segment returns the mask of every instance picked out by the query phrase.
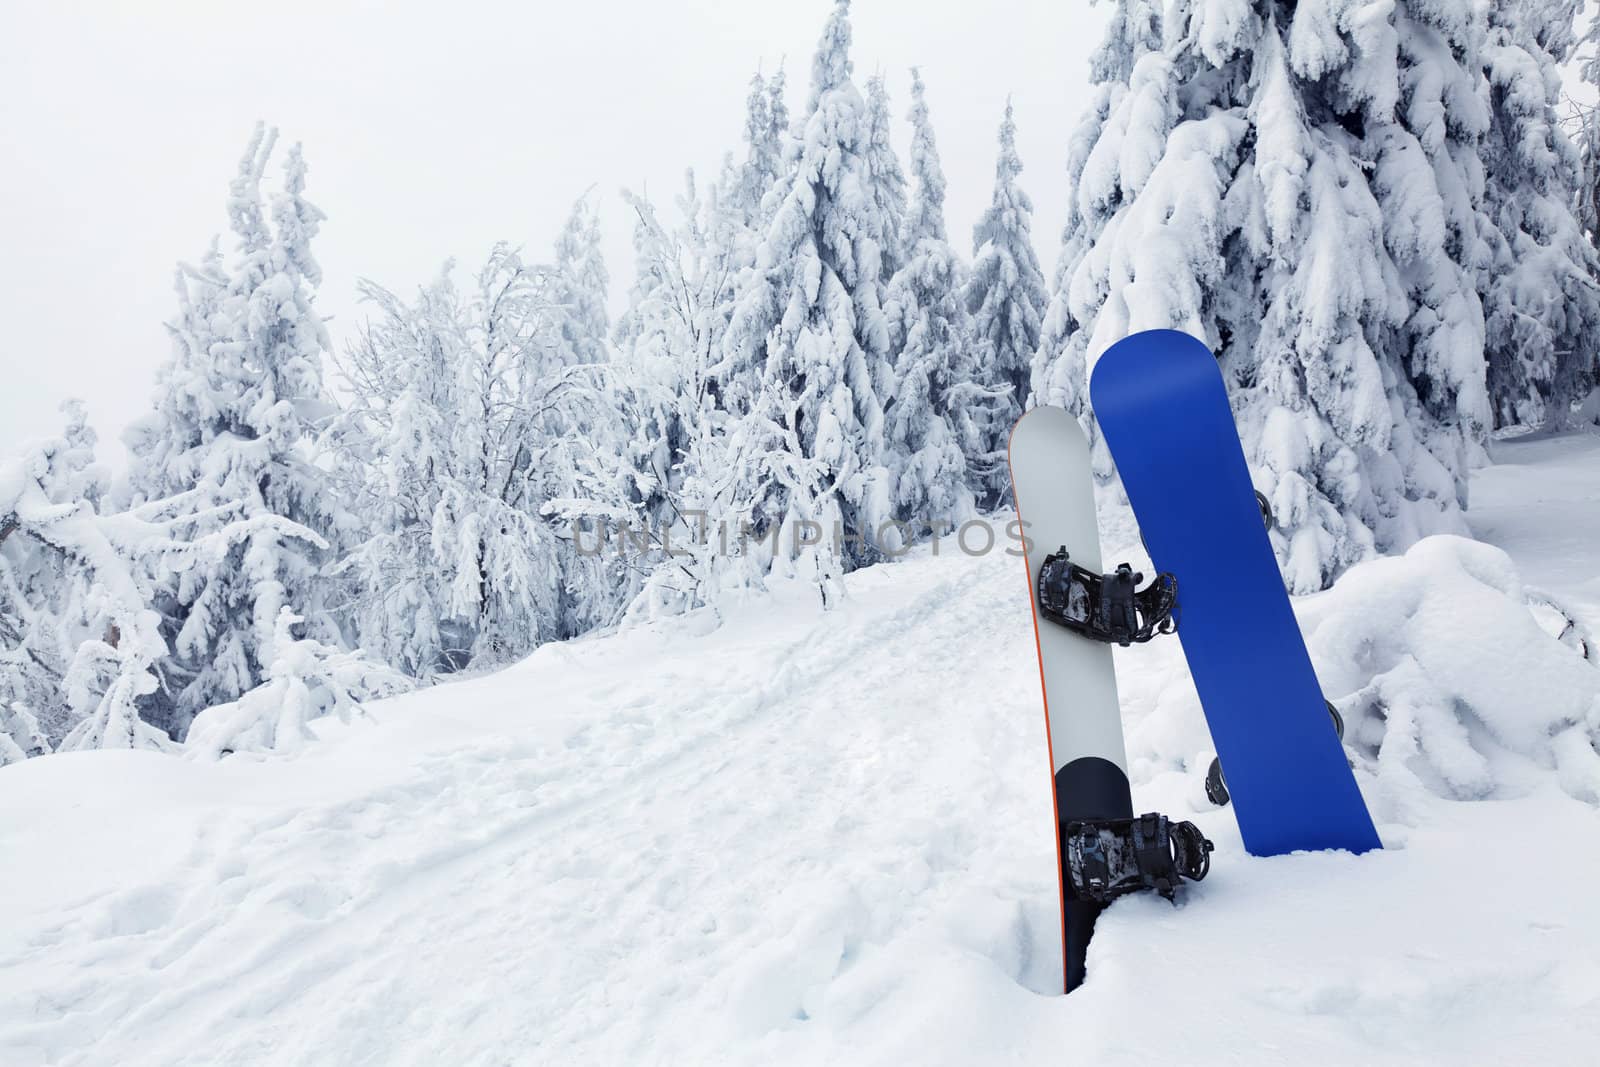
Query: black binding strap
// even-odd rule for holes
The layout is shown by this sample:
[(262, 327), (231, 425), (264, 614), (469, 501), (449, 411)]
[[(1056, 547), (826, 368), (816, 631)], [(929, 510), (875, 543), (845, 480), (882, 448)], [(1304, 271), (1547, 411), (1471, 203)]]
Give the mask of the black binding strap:
[(1064, 858), (1073, 898), (1105, 903), (1123, 895), (1151, 888), (1171, 901), (1183, 879), (1200, 881), (1208, 874), (1213, 845), (1192, 822), (1173, 823), (1163, 815), (1151, 813), (1132, 819), (1067, 822), (1063, 834)]
[(1037, 584), (1039, 608), (1042, 616), (1093, 640), (1124, 645), (1147, 642), (1158, 634), (1171, 633), (1176, 629), (1177, 581), (1171, 574), (1161, 573), (1143, 590), (1136, 587), (1144, 576), (1131, 570), (1130, 564), (1120, 564), (1114, 573), (1099, 575), (1072, 562), (1064, 545), (1058, 551), (1047, 556), (1040, 568)]

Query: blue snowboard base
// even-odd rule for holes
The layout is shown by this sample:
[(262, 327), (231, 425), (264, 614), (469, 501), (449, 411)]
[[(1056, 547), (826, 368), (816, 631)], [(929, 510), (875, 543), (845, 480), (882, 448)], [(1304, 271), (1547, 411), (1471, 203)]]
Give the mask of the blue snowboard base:
[(1090, 392), (1093, 408), (1156, 567), (1177, 577), (1180, 639), (1215, 742), (1245, 846), (1253, 855), (1268, 856), (1300, 850), (1341, 849), (1358, 852), (1382, 847), (1330, 718), (1265, 530), (1217, 360), (1203, 343), (1182, 332), (1159, 330), (1132, 335), (1108, 349), (1093, 369)]

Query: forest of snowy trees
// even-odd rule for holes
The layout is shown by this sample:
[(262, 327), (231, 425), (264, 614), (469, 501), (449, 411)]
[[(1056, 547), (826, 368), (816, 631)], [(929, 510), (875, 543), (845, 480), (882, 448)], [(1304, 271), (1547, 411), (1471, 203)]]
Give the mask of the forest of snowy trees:
[[(67, 403), (63, 433), (0, 461), (0, 764), (52, 751), (105, 747), (181, 749), (203, 756), (290, 748), (308, 738), (311, 719), (462, 670), (500, 666), (551, 640), (721, 605), (775, 577), (799, 577), (831, 604), (842, 575), (1007, 504), (1006, 435), (1026, 405), (1060, 403), (1087, 420), (1087, 374), (1104, 348), (1131, 331), (1168, 326), (1202, 337), (1222, 360), (1252, 468), (1279, 521), (1274, 541), (1293, 591), (1322, 589), (1353, 562), (1462, 525), (1467, 476), (1494, 430), (1515, 424), (1557, 429), (1592, 409), (1600, 351), (1600, 143), (1593, 120), (1566, 128), (1560, 65), (1588, 55), (1585, 78), (1600, 79), (1600, 21), (1582, 33), (1579, 1), (1120, 0), (1090, 72), (1094, 102), (1070, 137), (1070, 173), (1039, 178), (1034, 191), (1070, 202), (1053, 281), (1040, 268), (1010, 102), (998, 119), (994, 194), (967, 243), (951, 236), (929, 86), (912, 70), (908, 102), (896, 105), (884, 77), (856, 78), (847, 0), (838, 0), (823, 27), (803, 101), (793, 111), (783, 70), (751, 79), (740, 144), (709, 182), (691, 172), (670, 206), (624, 190), (635, 251), (625, 310), (613, 324), (596, 204), (582, 198), (547, 258), (506, 243), (403, 294), (364, 281), (366, 322), (336, 351), (317, 310), (319, 210), (307, 196), (307, 161), (259, 126), (226, 190), (227, 236), (176, 272), (171, 352), (147, 414), (126, 430), (127, 474), (109, 478), (81, 404)], [(1115, 492), (1115, 470), (1097, 442), (1096, 475)], [(909, 123), (910, 156), (895, 152), (899, 121)]]

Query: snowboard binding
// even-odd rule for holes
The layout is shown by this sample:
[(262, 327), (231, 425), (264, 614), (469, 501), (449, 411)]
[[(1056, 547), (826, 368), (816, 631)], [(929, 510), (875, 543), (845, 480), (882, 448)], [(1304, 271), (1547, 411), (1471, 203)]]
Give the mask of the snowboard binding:
[(1129, 893), (1152, 889), (1172, 901), (1182, 880), (1201, 881), (1207, 875), (1214, 846), (1192, 822), (1173, 823), (1165, 816), (1153, 813), (1130, 819), (1067, 822), (1063, 834), (1063, 853), (1070, 878), (1070, 892), (1073, 898), (1104, 904)]
[(1037, 584), (1040, 615), (1093, 640), (1125, 646), (1149, 641), (1155, 636), (1176, 631), (1177, 581), (1171, 574), (1161, 573), (1143, 589), (1136, 588), (1143, 577), (1124, 562), (1112, 574), (1097, 574), (1072, 562), (1064, 545), (1058, 551), (1047, 556), (1040, 569)]
[[(1231, 797), (1223, 773), (1219, 758), (1214, 757), (1209, 766), (1204, 783), (1205, 794), (1212, 803), (1220, 807), (1230, 803)], [(1325, 700), (1326, 707), (1333, 722), (1337, 737), (1343, 741), (1345, 726), (1342, 716), (1332, 702)]]

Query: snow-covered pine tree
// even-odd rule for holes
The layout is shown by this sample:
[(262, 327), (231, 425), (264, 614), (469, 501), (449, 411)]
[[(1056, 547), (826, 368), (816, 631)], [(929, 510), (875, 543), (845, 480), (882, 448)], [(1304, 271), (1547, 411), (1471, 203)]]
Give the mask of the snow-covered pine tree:
[(880, 275), (886, 284), (904, 265), (906, 251), (902, 246), (907, 200), (905, 174), (892, 143), (892, 123), (889, 97), (883, 74), (877, 72), (867, 80), (868, 130), (866, 156), (876, 217), (882, 221), (883, 229), (880, 239)]
[(923, 526), (945, 521), (958, 526), (973, 512), (973, 494), (968, 485), (967, 455), (981, 455), (987, 446), (992, 397), (975, 379), (969, 319), (962, 299), (963, 265), (948, 243), (944, 212), (945, 182), (919, 71), (912, 69), (912, 130), (910, 164), (914, 187), (899, 239), (907, 260), (889, 283), (885, 304), (894, 355), (892, 395), (885, 408), (885, 431), (895, 484), (895, 518), (912, 525), (919, 537)]
[[(762, 229), (767, 220), (763, 208), (764, 200), (776, 181), (781, 169), (784, 150), (782, 131), (775, 123), (773, 112), (774, 103), (773, 86), (781, 86), (781, 69), (770, 84), (759, 72), (752, 76), (746, 103), (745, 123), (742, 136), (745, 147), (745, 158), (737, 171), (737, 185), (730, 198), (742, 226), (752, 230)], [(776, 98), (776, 103), (781, 106), (781, 95)]]
[(1561, 92), (1559, 65), (1572, 53), (1578, 0), (1530, 0), (1491, 7), (1482, 63), (1488, 82), (1493, 122), (1482, 152), (1485, 175), (1483, 235), (1492, 253), (1478, 272), (1486, 325), (1487, 382), (1496, 424), (1541, 424), (1554, 431), (1564, 427), (1573, 404), (1593, 387), (1600, 354), (1600, 261), (1573, 206), (1580, 203), (1583, 163), (1579, 150), (1561, 128), (1557, 107)]
[(97, 509), (111, 485), (110, 475), (96, 460), (97, 434), (89, 424), (87, 406), (80, 398), (68, 398), (59, 407), (67, 419), (61, 440), (63, 447), (58, 450), (43, 484), (53, 502), (84, 500)]
[(525, 263), (514, 249), (497, 244), (466, 296), (453, 284), (450, 265), (409, 304), (369, 280), (359, 286), (376, 311), (341, 361), (352, 399), (333, 436), (341, 491), (361, 518), (361, 537), (339, 568), (349, 585), (356, 632), (362, 645), (414, 677), (477, 663), (494, 664), (526, 653), (543, 641), (570, 635), (578, 628), (565, 597), (593, 592), (568, 589), (567, 545), (539, 510), (553, 497), (566, 495), (577, 422), (603, 430), (596, 405), (585, 403), (590, 368), (571, 364), (568, 306), (553, 298), (565, 285), (553, 269)]
[(92, 465), (92, 439), (79, 408), (69, 404), (68, 436), (31, 444), (0, 468), (0, 708), (0, 729), (10, 735), (10, 745), (0, 743), (0, 762), (39, 750), (34, 733), (62, 751), (102, 748), (169, 748), (171, 741), (140, 714), (158, 689), (156, 667), (168, 654), (161, 616), (149, 606), (178, 578), (245, 545), (257, 544), (269, 532), (280, 538), (311, 538), (315, 535), (272, 513), (245, 516), (246, 504), (238, 500), (212, 506), (206, 493), (196, 490), (117, 512), (102, 512), (103, 481)]
[[(52, 750), (92, 706), (93, 693), (83, 688), (77, 706), (68, 700), (66, 681), (80, 644), (93, 634), (93, 606), (84, 602), (88, 589), (67, 555), (54, 544), (37, 536), (37, 528), (25, 527), (15, 505), (30, 481), (37, 483), (35, 519), (53, 509), (95, 510), (108, 485), (105, 473), (94, 463), (95, 436), (81, 401), (71, 399), (62, 405), (68, 421), (63, 436), (28, 445), (7, 467), (6, 483), (0, 486), (0, 504), (9, 501), (0, 522), (0, 765), (7, 761), (3, 737), (9, 732), (24, 756)], [(37, 731), (40, 741), (35, 744), (29, 731)]]
[(980, 502), (986, 507), (995, 507), (1009, 490), (1009, 477), (1005, 465), (1005, 450), (1010, 430), (1030, 396), (1030, 367), (1039, 342), (1041, 321), (1047, 302), (1045, 283), (1031, 240), (1032, 202), (1017, 182), (1023, 166), (1016, 150), (1013, 105), (1008, 98), (1000, 132), (995, 185), (991, 204), (974, 229), (974, 259), (964, 297), (973, 325), (977, 382), (999, 394), (983, 415), (981, 451), (973, 457)]
[[(1600, 103), (1575, 107), (1569, 117), (1568, 129), (1577, 145), (1579, 154), (1579, 173), (1575, 192), (1576, 214), (1580, 225), (1592, 248), (1600, 253)], [(1581, 46), (1586, 49), (1586, 56), (1579, 68), (1581, 77), (1591, 98), (1600, 95), (1600, 11), (1595, 11), (1582, 37)], [(1600, 426), (1600, 381), (1597, 381), (1575, 415), (1575, 420), (1589, 426)]]
[[(786, 162), (788, 171), (774, 192), (777, 208), (753, 267), (745, 276), (726, 341), (733, 364), (765, 365), (762, 404), (783, 433), (787, 458), (780, 459), (776, 487), (757, 515), (763, 531), (780, 522), (785, 540), (777, 561), (793, 561), (808, 580), (815, 579), (826, 602), (832, 599), (841, 565), (864, 564), (880, 557), (874, 540), (883, 523), (892, 518), (890, 478), (884, 464), (882, 404), (873, 383), (887, 379), (888, 331), (882, 308), (880, 236), (883, 230), (871, 193), (867, 153), (869, 130), (866, 104), (851, 79), (849, 3), (839, 0), (828, 20), (813, 62), (812, 86), (803, 131)], [(792, 532), (808, 522), (823, 530), (819, 545), (797, 545)]]
[[(1576, 109), (1574, 138), (1580, 152), (1580, 172), (1576, 203), (1579, 220), (1592, 246), (1600, 251), (1600, 100), (1591, 105), (1578, 105)], [(1600, 9), (1591, 17), (1578, 45), (1586, 52), (1578, 68), (1580, 76), (1590, 95), (1600, 97)]]
[(926, 98), (926, 87), (917, 66), (911, 69), (911, 104), (906, 116), (912, 130), (909, 159), (912, 190), (902, 223), (901, 243), (908, 248), (923, 240), (948, 242), (948, 234), (944, 208), (947, 187)]
[(138, 514), (102, 518), (81, 488), (82, 454), (63, 437), (31, 444), (0, 467), (0, 710), (0, 740), (0, 764), (55, 748), (66, 751), (90, 748), (167, 748), (168, 738), (141, 718), (137, 703), (157, 688), (152, 666), (166, 651), (157, 615), (147, 607), (153, 592), (146, 563), (150, 555), (166, 555), (169, 529), (145, 523)]
[(1070, 138), (1067, 175), (1068, 217), (1061, 236), (1061, 245), (1030, 376), (1031, 393), (1037, 401), (1064, 407), (1085, 422), (1093, 443), (1097, 441), (1097, 430), (1087, 410), (1087, 379), (1083, 364), (1084, 338), (1071, 308), (1071, 281), (1087, 250), (1086, 244), (1099, 232), (1088, 226), (1079, 211), (1077, 194), (1088, 155), (1094, 149), (1110, 109), (1130, 80), (1135, 60), (1161, 47), (1161, 10), (1164, 0), (1117, 0), (1103, 42), (1091, 57), (1090, 80), (1094, 90), (1093, 101)]
[(566, 365), (598, 365), (610, 358), (606, 342), (610, 328), (607, 306), (609, 280), (602, 254), (598, 216), (586, 196), (577, 201), (557, 242), (551, 294), (558, 316), (562, 358)]
[(309, 728), (310, 721), (332, 715), (346, 722), (363, 710), (361, 701), (398, 694), (411, 688), (410, 681), (391, 667), (373, 662), (359, 653), (324, 644), (294, 632), (305, 621), (285, 606), (277, 619), (273, 661), (269, 666), (266, 681), (237, 700), (205, 709), (192, 723), (185, 752), (190, 758), (212, 760), (237, 752), (291, 752), (315, 737)]
[(37, 718), (26, 704), (20, 701), (14, 701), (8, 704), (0, 703), (0, 767), (53, 751), (49, 740), (41, 728)]
[[(215, 246), (199, 268), (179, 268), (179, 317), (170, 326), (175, 354), (161, 375), (154, 413), (131, 426), (125, 438), (133, 455), (129, 476), (135, 505), (193, 492), (214, 505), (240, 501), (247, 519), (273, 515), (287, 521), (260, 523), (251, 539), (214, 558), (203, 558), (164, 587), (157, 600), (170, 650), (159, 662), (165, 685), (150, 697), (152, 720), (180, 739), (194, 715), (212, 704), (235, 699), (261, 682), (272, 660), (278, 611), (291, 605), (306, 613), (320, 612), (319, 571), (336, 504), (312, 455), (313, 433), (335, 410), (321, 378), (327, 335), (312, 302), (321, 274), (309, 247), (323, 214), (303, 197), (306, 167), (297, 145), (285, 158), (283, 183), (272, 203), (270, 225), (260, 189), (277, 133), (258, 125), (230, 189), (229, 213), (237, 254), (226, 262)], [(318, 613), (319, 632), (332, 633), (333, 626)]]
[(718, 279), (719, 302), (715, 315), (718, 358), (708, 369), (708, 388), (717, 406), (729, 411), (749, 413), (761, 391), (764, 363), (741, 357), (750, 354), (723, 350), (719, 340), (732, 316), (739, 280), (751, 271), (779, 200), (772, 194), (792, 157), (784, 73), (782, 67), (769, 79), (754, 75), (746, 102), (744, 131), (745, 160), (736, 166), (728, 157), (722, 179), (701, 195), (691, 193), (692, 205), (679, 201), (685, 227), (698, 232), (681, 234), (685, 252), (705, 261), (705, 272)]
[[(1479, 153), (1495, 119), (1481, 65), (1488, 7), (1407, 0), (1382, 5), (1274, 0), (1169, 5), (1163, 21), (1148, 0), (1125, 0), (1093, 67), (1100, 83), (1071, 148), (1072, 213), (1064, 240), (1057, 307), (1034, 374), (1040, 400), (1082, 408), (1088, 373), (1104, 348), (1132, 331), (1163, 327), (1189, 331), (1218, 351), (1257, 484), (1271, 500), (1278, 523), (1273, 539), (1292, 591), (1321, 589), (1344, 567), (1378, 549), (1397, 549), (1430, 532), (1461, 530), (1466, 473), (1492, 420), (1484, 369), (1484, 319), (1475, 281), (1488, 250), (1478, 231), (1485, 182)], [(1097, 474), (1112, 478), (1111, 459), (1095, 441)]]
[(771, 121), (766, 81), (759, 70), (751, 76), (746, 102), (745, 121), (742, 133), (746, 154), (745, 159), (738, 171), (737, 189), (739, 206), (743, 220), (748, 224), (754, 221), (752, 211), (759, 207), (770, 177), (775, 175), (781, 154), (779, 147), (771, 137)]
[(777, 153), (774, 159), (774, 179), (784, 170), (784, 162), (796, 133), (791, 129), (791, 118), (787, 103), (787, 79), (785, 67), (781, 64), (767, 83), (767, 113), (769, 121), (769, 138)]

